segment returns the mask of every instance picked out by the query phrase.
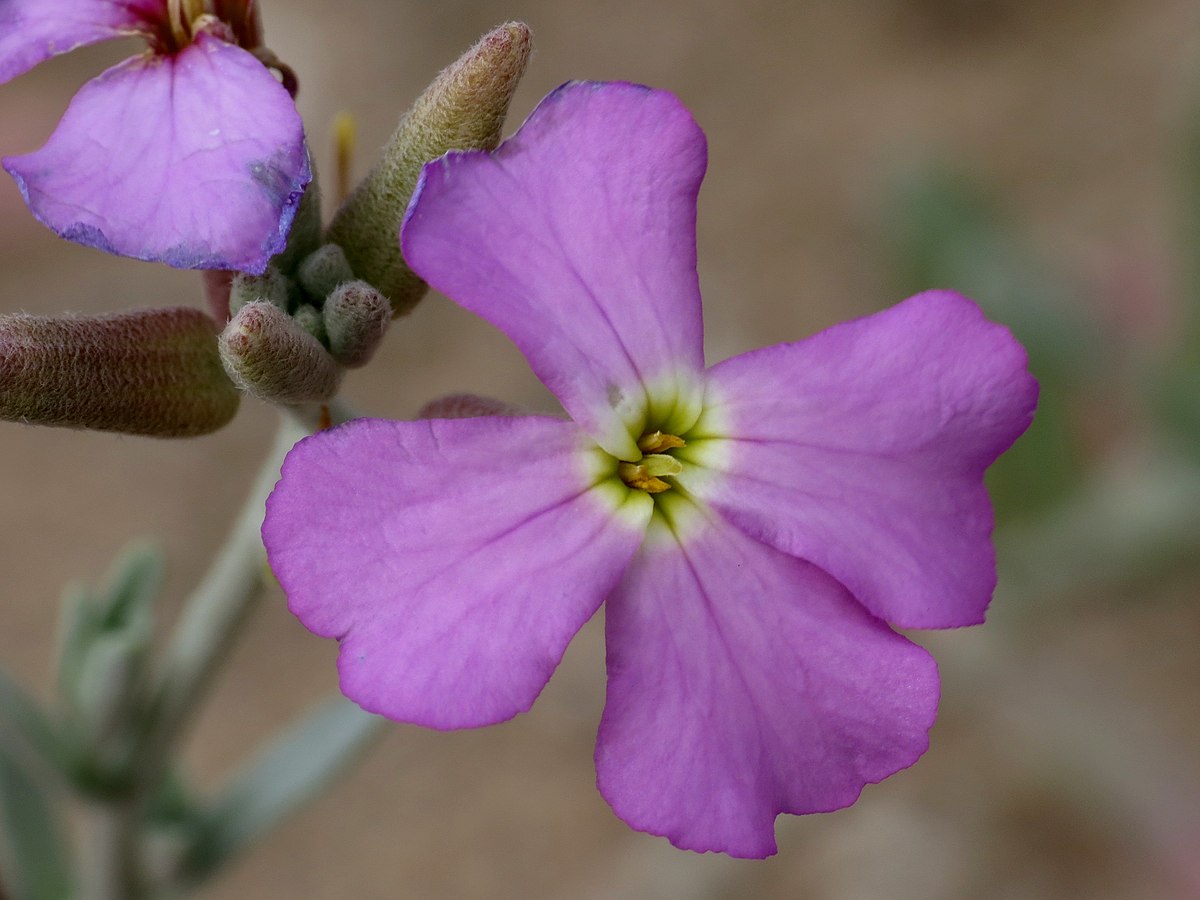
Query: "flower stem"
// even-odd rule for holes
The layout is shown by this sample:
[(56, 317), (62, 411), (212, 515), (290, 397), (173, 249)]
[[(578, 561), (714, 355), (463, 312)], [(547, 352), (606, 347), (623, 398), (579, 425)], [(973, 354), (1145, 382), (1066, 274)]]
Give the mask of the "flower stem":
[(293, 418), (284, 420), (266, 460), (222, 547), (205, 575), (188, 600), (165, 655), (164, 667), (152, 706), (153, 719), (143, 757), (149, 764), (165, 755), (230, 646), (235, 633), (246, 618), (262, 590), (265, 562), (260, 536), (265, 500), (278, 478), (282, 458), (294, 443), (307, 433)]
[(226, 538), (207, 571), (186, 602), (165, 653), (157, 683), (153, 685), (133, 764), (127, 769), (133, 781), (129, 793), (89, 809), (84, 879), (86, 900), (136, 900), (151, 890), (141, 869), (140, 838), (145, 813), (170, 770), (173, 746), (199, 705), (200, 700), (262, 592), (267, 573), (260, 531), (266, 498), (275, 485), (284, 456), (297, 440), (320, 428), (346, 421), (354, 414), (337, 400), (327, 405), (283, 409), (277, 436)]
[(134, 900), (144, 895), (136, 858), (135, 806), (127, 798), (112, 803), (89, 805), (85, 810), (82, 824), (86, 841), (83, 861), (85, 878), (79, 883), (79, 896), (85, 900)]

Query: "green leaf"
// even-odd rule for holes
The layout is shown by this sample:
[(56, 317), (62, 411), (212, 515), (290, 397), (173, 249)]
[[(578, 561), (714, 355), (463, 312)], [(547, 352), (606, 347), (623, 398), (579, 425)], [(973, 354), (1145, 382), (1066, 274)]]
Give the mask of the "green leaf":
[(56, 764), (61, 763), (63, 758), (63, 746), (59, 730), (43, 711), (38, 703), (14, 680), (0, 669), (0, 749), (9, 753), (50, 761)]
[(184, 867), (181, 881), (194, 884), (211, 874), (244, 848), (267, 833), (290, 813), (322, 791), (354, 761), (387, 720), (368, 713), (339, 695), (317, 707), (313, 712), (276, 739), (232, 779), (204, 817)]
[(1030, 430), (990, 469), (988, 482), (1000, 521), (1045, 510), (1069, 496), (1079, 485), (1085, 462), (1085, 445), (1075, 421), (1082, 397), (1094, 396), (1101, 377), (1112, 368), (1116, 348), (1112, 340), (1087, 313), (1064, 281), (1043, 267), (1006, 222), (997, 207), (970, 180), (948, 170), (930, 166), (898, 185), (885, 216), (884, 231), (893, 279), (901, 295), (933, 288), (950, 288), (976, 300), (991, 319), (1007, 324), (1029, 353), (1031, 370), (1041, 385), (1039, 408)]
[(1162, 432), (1174, 448), (1190, 459), (1193, 465), (1200, 465), (1200, 363), (1177, 358), (1152, 374), (1147, 381), (1146, 388), (1150, 407), (1155, 414)]
[(932, 288), (949, 288), (969, 295), (993, 318), (1008, 325), (1028, 350), (1036, 373), (1057, 382), (1085, 383), (1110, 363), (1101, 352), (1110, 349), (1111, 336), (1104, 334), (1060, 274), (1049, 270), (1024, 242), (993, 201), (967, 177), (939, 166), (930, 166), (897, 184), (885, 216), (885, 236), (894, 280), (902, 293), (908, 294)]
[(83, 668), (94, 643), (105, 633), (124, 633), (147, 636), (151, 632), (152, 605), (161, 587), (164, 569), (163, 553), (157, 547), (144, 543), (135, 543), (125, 549), (110, 570), (104, 590), (94, 593), (81, 586), (71, 586), (64, 591), (60, 619), (56, 672), (59, 690), (69, 707), (77, 708)]
[(119, 629), (129, 622), (148, 612), (161, 587), (165, 565), (161, 549), (149, 544), (137, 543), (126, 548), (113, 566), (106, 582), (107, 586), (100, 600), (100, 627), (104, 629)]
[(64, 900), (74, 896), (71, 885), (71, 860), (48, 789), (0, 744), (0, 856), (5, 895), (13, 900)]

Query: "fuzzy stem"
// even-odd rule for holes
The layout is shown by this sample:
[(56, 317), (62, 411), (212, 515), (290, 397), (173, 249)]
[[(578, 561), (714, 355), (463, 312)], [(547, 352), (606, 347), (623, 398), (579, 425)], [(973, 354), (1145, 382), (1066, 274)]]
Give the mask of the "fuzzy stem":
[(153, 690), (147, 720), (130, 774), (136, 779), (131, 793), (88, 809), (87, 855), (83, 861), (87, 900), (139, 900), (150, 888), (142, 874), (139, 857), (140, 829), (145, 811), (169, 770), (173, 747), (262, 592), (267, 569), (260, 533), (265, 501), (277, 481), (283, 457), (298, 439), (322, 427), (351, 419), (351, 411), (337, 400), (329, 404), (284, 409), (277, 437), (225, 540), (206, 573), (188, 599), (164, 656), (161, 674)]
[(293, 420), (284, 420), (273, 446), (233, 526), (203, 579), (188, 599), (167, 651), (154, 705), (155, 715), (146, 754), (152, 759), (163, 754), (180, 730), (231, 644), (234, 635), (246, 618), (261, 592), (265, 570), (265, 560), (259, 532), (262, 521), (265, 500), (278, 478), (280, 464), (288, 449), (306, 433)]
[(85, 841), (82, 860), (84, 877), (79, 882), (80, 896), (84, 900), (136, 900), (144, 895), (144, 886), (141, 881), (136, 862), (136, 807), (129, 799), (121, 799), (112, 803), (89, 805), (85, 810), (82, 824)]
[[(140, 756), (149, 769), (160, 775), (169, 747), (184, 725), (261, 592), (267, 567), (260, 535), (265, 501), (278, 479), (282, 458), (297, 440), (325, 425), (343, 423), (354, 416), (347, 406), (336, 399), (325, 405), (285, 408), (278, 435), (226, 539), (201, 582), (189, 597), (166, 652), (161, 678), (153, 700), (151, 722)], [(152, 784), (154, 779), (144, 779), (143, 784)]]

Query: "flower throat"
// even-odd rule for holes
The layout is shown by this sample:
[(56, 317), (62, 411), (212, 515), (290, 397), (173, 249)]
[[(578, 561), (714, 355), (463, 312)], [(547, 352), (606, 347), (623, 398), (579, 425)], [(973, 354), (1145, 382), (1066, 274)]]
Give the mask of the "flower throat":
[(681, 473), (683, 469), (682, 463), (669, 453), (674, 449), (683, 447), (687, 444), (681, 437), (656, 430), (645, 434), (637, 441), (637, 445), (644, 455), (638, 462), (621, 461), (618, 466), (618, 474), (622, 481), (630, 487), (652, 494), (661, 493), (671, 489), (671, 484), (662, 479)]

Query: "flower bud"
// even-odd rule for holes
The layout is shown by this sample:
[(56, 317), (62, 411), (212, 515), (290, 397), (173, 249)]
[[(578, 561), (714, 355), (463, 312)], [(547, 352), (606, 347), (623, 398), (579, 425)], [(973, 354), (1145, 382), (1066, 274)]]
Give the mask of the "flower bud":
[(305, 303), (297, 307), (292, 319), (302, 328), (324, 346), (327, 346), (328, 342), (325, 323), (321, 311), (311, 304)]
[(343, 250), (338, 244), (326, 243), (309, 255), (300, 263), (297, 272), (297, 280), (312, 299), (319, 304), (329, 296), (339, 284), (353, 280), (354, 276)]
[(257, 300), (266, 300), (286, 313), (289, 303), (289, 281), (274, 265), (270, 265), (262, 275), (239, 273), (233, 277), (228, 296), (229, 315), (235, 315), (244, 306)]
[(450, 419), (489, 416), (512, 416), (524, 414), (518, 407), (493, 398), (464, 393), (449, 395), (430, 401), (418, 411), (417, 418), (437, 418)]
[(211, 318), (197, 309), (145, 309), (99, 316), (41, 316), (13, 315), (0, 317), (0, 418), (37, 424), (92, 429), (162, 437), (197, 436), (225, 426), (237, 410), (240, 396), (223, 371), (217, 349), (216, 328)]
[(364, 281), (352, 281), (339, 285), (328, 297), (322, 311), (331, 355), (341, 365), (348, 368), (362, 367), (370, 360), (385, 334), (392, 315), (390, 303), (384, 296)]
[(531, 51), (532, 33), (524, 23), (508, 23), (493, 30), (436, 78), (405, 115), (385, 148), (383, 157), (336, 214), (326, 238), (343, 246), (355, 275), (373, 285), (389, 298), (395, 315), (409, 311), (425, 292), (427, 286), (405, 265), (397, 239), (404, 214), (424, 164), (452, 149), (494, 149), (499, 142), (504, 118)]
[(237, 385), (247, 392), (269, 402), (290, 405), (329, 400), (336, 392), (340, 381), (341, 371), (318, 340), (277, 307), (266, 301), (254, 301), (243, 307), (228, 324), (220, 337), (220, 354), (226, 370)]

